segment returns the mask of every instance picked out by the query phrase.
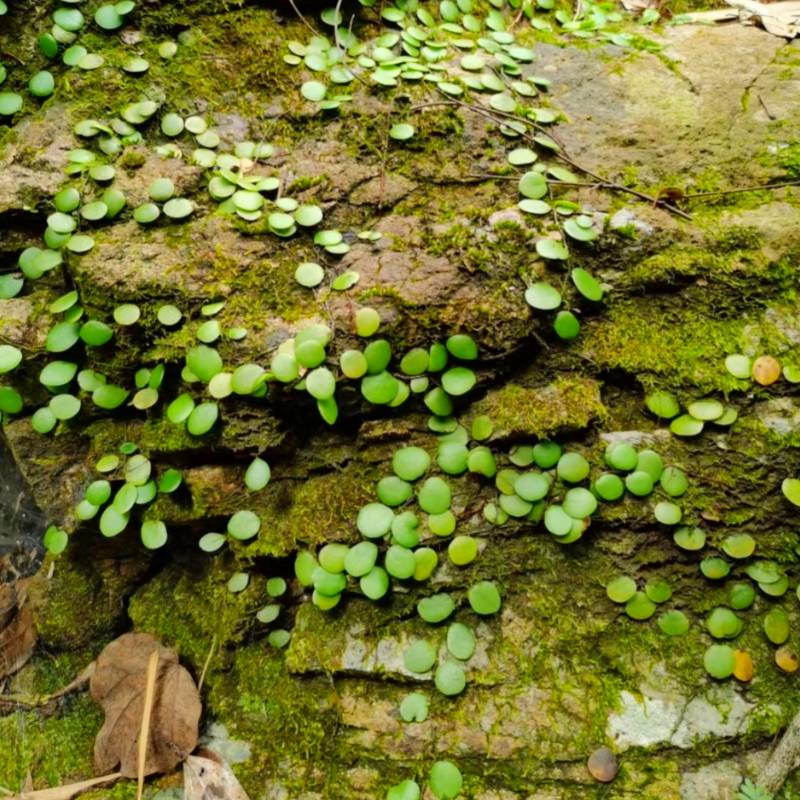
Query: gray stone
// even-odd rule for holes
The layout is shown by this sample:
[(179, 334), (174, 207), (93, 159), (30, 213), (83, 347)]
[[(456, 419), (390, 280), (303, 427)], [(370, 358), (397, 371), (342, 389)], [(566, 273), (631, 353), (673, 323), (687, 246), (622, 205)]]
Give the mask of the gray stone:
[(638, 217), (634, 211), (628, 208), (622, 208), (611, 216), (608, 221), (609, 227), (613, 230), (618, 230), (631, 227), (640, 234), (647, 236), (652, 234), (655, 230), (654, 226)]
[(620, 709), (608, 717), (607, 734), (621, 751), (633, 747), (649, 747), (666, 744), (687, 750), (704, 739), (733, 737), (746, 731), (754, 704), (747, 701), (730, 685), (713, 687), (704, 695), (691, 698), (668, 692), (657, 692), (645, 687), (639, 697), (624, 689), (620, 696)]
[(30, 490), (8, 448), (4, 437), (0, 434), (0, 557), (12, 555), (15, 563), (26, 573), (35, 571), (38, 561), (36, 557), (41, 550), (41, 538), (46, 525), (46, 517), (36, 505)]

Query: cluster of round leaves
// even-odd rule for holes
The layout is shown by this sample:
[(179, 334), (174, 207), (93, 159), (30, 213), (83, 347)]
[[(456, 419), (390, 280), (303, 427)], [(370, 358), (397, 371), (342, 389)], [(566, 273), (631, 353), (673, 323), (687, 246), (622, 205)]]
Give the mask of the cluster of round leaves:
[[(432, 670), (436, 667), (433, 677), (435, 688), (444, 696), (456, 696), (465, 690), (466, 680), (464, 665), (473, 655), (476, 645), (475, 634), (469, 626), (459, 622), (449, 624), (446, 635), (446, 657), (437, 664), (438, 652), (432, 643), (426, 639), (417, 639), (405, 650), (403, 658), (405, 668), (408, 672), (421, 677), (430, 677)], [(422, 722), (427, 718), (428, 708), (428, 698), (420, 692), (414, 692), (404, 698), (400, 705), (400, 717), (407, 722)]]
[[(427, 451), (418, 446), (408, 446), (395, 451), (392, 460), (393, 473), (379, 480), (376, 487), (377, 501), (361, 507), (355, 524), (364, 540), (352, 546), (340, 543), (325, 544), (316, 555), (308, 550), (298, 553), (295, 562), (295, 573), (301, 585), (313, 589), (312, 600), (322, 611), (336, 608), (345, 592), (357, 582), (362, 595), (376, 602), (387, 595), (392, 580), (421, 582), (431, 578), (439, 563), (438, 540), (448, 539), (447, 553), (452, 564), (459, 566), (471, 563), (478, 554), (479, 542), (471, 536), (455, 536), (456, 518), (452, 510), (452, 493), (448, 481), (440, 475), (429, 475), (433, 460)], [(475, 614), (492, 615), (500, 609), (502, 599), (494, 582), (483, 580), (471, 586), (467, 593), (467, 601)], [(441, 593), (421, 598), (417, 606), (418, 615), (429, 624), (444, 622), (454, 611), (457, 604), (449, 594)], [(443, 694), (453, 695), (463, 691), (466, 680), (462, 666), (451, 659), (440, 664), (434, 680)], [(448, 632), (448, 650), (455, 659), (468, 660), (474, 648), (474, 635), (465, 625), (453, 624)], [(427, 672), (433, 665), (436, 654), (428, 641), (412, 644), (406, 655), (406, 667), (411, 672)], [(414, 692), (402, 703), (401, 716), (408, 721), (427, 717), (427, 697)], [(458, 426), (458, 430), (441, 435), (439, 466), (447, 473), (446, 459), (442, 460), (442, 448), (461, 440), (464, 429)], [(421, 519), (411, 505), (413, 501), (426, 516)], [(484, 436), (491, 434), (491, 425), (483, 421)]]
[[(174, 112), (161, 115), (160, 130), (171, 142), (155, 149), (164, 157), (184, 157), (175, 143), (182, 134), (191, 134), (197, 146), (190, 155), (191, 161), (207, 171), (209, 197), (218, 204), (219, 210), (251, 223), (261, 220), (265, 213), (266, 230), (284, 238), (293, 236), (299, 228), (316, 227), (323, 219), (321, 207), (284, 196), (269, 200), (267, 196), (276, 194), (281, 186), (279, 175), (263, 175), (252, 172), (255, 165), (272, 157), (274, 149), (268, 142), (238, 141), (231, 152), (223, 150), (221, 137), (202, 116), (194, 115), (184, 117)], [(150, 187), (151, 201), (134, 210), (134, 218), (141, 224), (150, 224), (158, 219), (161, 209), (156, 202), (163, 202), (163, 214), (180, 220), (193, 212), (195, 206), (186, 198), (172, 197), (174, 189), (168, 179), (159, 179)], [(123, 119), (112, 121), (111, 125), (127, 126), (136, 138), (123, 138), (123, 143), (135, 142), (141, 138), (132, 126), (142, 124), (155, 114), (159, 107), (156, 103), (146, 100), (127, 106), (122, 113)], [(342, 255), (350, 250), (341, 232), (333, 230), (319, 230), (313, 240), (328, 253)], [(79, 135), (90, 136), (107, 130), (107, 126), (95, 120), (83, 120), (78, 131)]]
[[(421, 481), (433, 465), (430, 455), (421, 447), (409, 446), (397, 450), (392, 459), (393, 474), (380, 479), (376, 488), (378, 501), (366, 504), (358, 511), (356, 526), (364, 540), (351, 547), (337, 543), (325, 544), (316, 557), (307, 551), (299, 554), (296, 563), (297, 576), (302, 584), (313, 588), (312, 600), (320, 609), (329, 610), (337, 606), (350, 580), (357, 581), (362, 594), (372, 600), (380, 600), (388, 593), (392, 580), (421, 582), (430, 578), (439, 564), (439, 554), (433, 544), (440, 538), (449, 538), (455, 533), (457, 521), (451, 507), (452, 497), (449, 481), (438, 475), (431, 475)], [(467, 599), (474, 612), (485, 615), (496, 613), (500, 606), (500, 595), (493, 583), (484, 581), (473, 586), (468, 592)], [(425, 622), (435, 623), (443, 621), (455, 610), (455, 603), (448, 594), (423, 598), (418, 605), (418, 613)], [(471, 536), (456, 536), (448, 541), (448, 555), (453, 565), (462, 566), (471, 563), (478, 554), (479, 542)], [(413, 501), (426, 516), (422, 520), (411, 507)]]
[(689, 402), (684, 410), (675, 395), (663, 390), (656, 390), (645, 397), (645, 405), (652, 414), (663, 420), (670, 420), (670, 431), (677, 436), (692, 437), (701, 434), (707, 422), (722, 427), (728, 427), (736, 421), (738, 414), (736, 408), (726, 405), (714, 398), (703, 398)]
[[(649, 581), (642, 592), (633, 578), (621, 574), (606, 585), (607, 596), (615, 603), (624, 604), (626, 614), (634, 620), (647, 620), (654, 614), (657, 605), (670, 599), (673, 590), (665, 580)], [(735, 612), (750, 609), (756, 598), (756, 591), (752, 583), (738, 580), (729, 586), (727, 606), (716, 606), (706, 618), (706, 630), (714, 639), (736, 639), (743, 630), (743, 622)], [(708, 648), (704, 661), (707, 670), (712, 677), (723, 679), (732, 675), (742, 681), (749, 681), (753, 674), (752, 658), (746, 651), (735, 650), (727, 645), (714, 644)], [(786, 644), (790, 631), (790, 618), (783, 608), (775, 606), (766, 615), (763, 622), (764, 631), (768, 640), (779, 647), (775, 654), (776, 663), (783, 671), (794, 672), (800, 663), (794, 650)], [(774, 599), (783, 596), (789, 588), (789, 580), (783, 568), (775, 561), (757, 560), (746, 564), (742, 570), (766, 597)], [(720, 543), (718, 549), (736, 562), (744, 562), (754, 554), (756, 547), (754, 538), (744, 532), (727, 535)], [(689, 630), (689, 620), (681, 610), (674, 609), (661, 614), (657, 621), (662, 632), (669, 636), (681, 636)], [(711, 581), (721, 581), (731, 574), (731, 563), (717, 555), (704, 557), (699, 566), (701, 573)], [(698, 528), (683, 527), (677, 530), (674, 539), (684, 550), (700, 551), (706, 544), (706, 534)], [(800, 600), (800, 586), (797, 591)]]
[[(99, 515), (99, 529), (102, 535), (109, 538), (116, 537), (127, 529), (138, 509), (142, 512), (161, 495), (170, 495), (179, 489), (183, 481), (181, 472), (173, 468), (166, 469), (156, 479), (151, 461), (145, 456), (137, 452), (136, 444), (125, 442), (119, 447), (119, 454), (111, 453), (103, 456), (95, 463), (95, 470), (101, 476), (90, 482), (85, 488), (83, 497), (75, 507), (75, 516), (79, 524), (94, 520)], [(149, 517), (143, 512), (140, 524), (140, 535), (142, 543), (148, 549), (158, 549), (164, 546), (168, 539), (168, 531), (163, 521)], [(44, 543), (49, 552), (57, 555), (66, 548), (68, 541), (67, 533), (52, 526), (45, 534)]]
[[(520, 445), (511, 450), (509, 457), (512, 467), (498, 469), (494, 456), (488, 448), (481, 447), (471, 450), (469, 468), (493, 479), (499, 492), (497, 503), (489, 503), (484, 509), (484, 515), (490, 523), (501, 525), (511, 518), (542, 524), (561, 544), (568, 544), (578, 540), (588, 528), (600, 502), (616, 502), (627, 494), (637, 498), (648, 497), (658, 486), (669, 499), (656, 503), (655, 514), (659, 520), (674, 524), (681, 520), (682, 511), (673, 500), (686, 492), (689, 483), (682, 470), (673, 466), (666, 466), (658, 453), (650, 449), (637, 450), (626, 442), (613, 442), (607, 446), (604, 457), (606, 464), (610, 469), (590, 479), (590, 463), (578, 452), (565, 452), (557, 442), (543, 440), (535, 445)], [(523, 473), (513, 467), (527, 469)], [(589, 487), (581, 486), (589, 480)]]
[[(458, 767), (450, 761), (442, 760), (434, 763), (430, 771), (428, 779), (428, 786), (432, 795), (439, 800), (453, 800), (461, 793), (463, 785), (463, 777)], [(419, 800), (422, 796), (422, 791), (418, 783), (412, 779), (406, 779), (389, 788), (386, 794), (386, 800)]]
[[(332, 111), (353, 98), (345, 89), (357, 79), (385, 89), (397, 86), (402, 82), (429, 82), (445, 95), (459, 97), (469, 90), (489, 94), (488, 105), (511, 116), (500, 128), (507, 136), (519, 136), (527, 127), (513, 119), (513, 113), (550, 82), (544, 77), (523, 78), (521, 66), (534, 60), (533, 50), (517, 43), (515, 35), (508, 24), (510, 17), (493, 8), (482, 19), (471, 1), (461, 0), (467, 12), (448, 0), (440, 4), (436, 15), (422, 5), (402, 9), (401, 3), (383, 8), (381, 21), (393, 26), (369, 42), (360, 41), (352, 28), (343, 24), (342, 14), (333, 8), (322, 11), (321, 20), (334, 29), (334, 37), (315, 35), (306, 43), (290, 41), (285, 62), (303, 66), (316, 76), (302, 85), (300, 95), (323, 111)], [(543, 125), (558, 118), (548, 107), (526, 107), (524, 112), (530, 120)], [(395, 125), (391, 137), (402, 142), (414, 136), (413, 126), (402, 122)], [(543, 137), (552, 147), (556, 144), (548, 137)]]
[[(333, 8), (322, 12), (322, 21), (335, 28), (333, 40), (325, 36), (314, 36), (306, 43), (290, 42), (286, 62), (304, 67), (318, 76), (302, 84), (301, 95), (324, 110), (337, 109), (351, 95), (329, 95), (329, 87), (319, 79), (326, 75), (334, 86), (348, 85), (357, 78), (381, 87), (393, 87), (404, 81), (432, 83), (442, 94), (456, 96), (475, 91), (479, 102), (498, 114), (501, 132), (515, 138), (556, 120), (559, 115), (549, 108), (529, 104), (550, 82), (542, 77), (523, 79), (520, 65), (534, 60), (534, 51), (518, 44), (504, 11), (504, 2), (481, 17), (471, 0), (459, 4), (448, 0), (439, 5), (438, 18), (425, 7), (399, 4), (382, 9), (381, 19), (400, 29), (386, 32), (368, 43), (359, 41), (351, 29), (340, 28), (343, 15)], [(558, 165), (538, 163), (538, 153), (529, 147), (518, 147), (508, 155), (510, 165), (531, 168), (519, 178), (520, 210), (535, 216), (551, 215), (564, 219), (561, 229), (541, 238), (536, 245), (537, 253), (546, 260), (562, 261), (570, 257), (564, 238), (584, 244), (595, 240), (599, 234), (592, 216), (582, 212), (579, 205), (565, 200), (545, 201), (552, 194), (553, 182), (572, 185), (579, 179), (570, 171)], [(534, 308), (551, 311), (561, 305), (560, 291), (546, 282), (539, 282), (530, 287), (525, 297)], [(596, 302), (602, 298), (602, 288), (584, 269), (573, 273), (573, 279), (582, 295)], [(556, 334), (565, 339), (576, 338), (579, 328), (578, 318), (570, 310), (560, 311), (555, 320)], [(414, 126), (407, 121), (392, 124), (388, 136), (400, 142), (414, 137)], [(558, 144), (545, 134), (534, 133), (532, 143), (547, 152), (558, 152)]]
[[(90, 178), (91, 194), (75, 185), (64, 186), (53, 198), (53, 211), (48, 216), (43, 238), (44, 247), (33, 246), (25, 249), (19, 256), (18, 265), (21, 275), (10, 273), (0, 276), (0, 300), (17, 296), (24, 286), (24, 279), (37, 280), (62, 265), (67, 254), (81, 256), (91, 251), (95, 245), (94, 231), (101, 225), (117, 220), (125, 211), (128, 202), (125, 194), (113, 186), (117, 169), (108, 161), (120, 153), (124, 145), (141, 141), (141, 136), (134, 126), (146, 121), (159, 107), (153, 101), (142, 101), (123, 110), (123, 119), (117, 118), (107, 124), (96, 120), (81, 120), (75, 127), (75, 134), (86, 139), (98, 138), (98, 145), (104, 156), (83, 147), (69, 151), (66, 172), (70, 177)], [(133, 209), (132, 217), (142, 225), (153, 224), (162, 214), (173, 220), (184, 220), (194, 211), (194, 203), (186, 197), (175, 197), (175, 187), (169, 178), (163, 177), (153, 181), (149, 188), (150, 201)]]
[[(171, 141), (156, 148), (156, 152), (167, 158), (181, 158), (185, 155), (174, 143), (182, 133), (192, 134), (197, 145), (190, 157), (193, 162), (207, 171), (209, 197), (219, 204), (219, 210), (251, 223), (264, 219), (265, 229), (283, 238), (292, 236), (301, 228), (315, 228), (322, 221), (323, 213), (318, 204), (301, 203), (288, 195), (267, 199), (279, 191), (281, 184), (280, 176), (254, 174), (253, 169), (258, 162), (269, 159), (274, 153), (272, 145), (262, 142), (238, 141), (231, 152), (220, 150), (221, 138), (203, 117), (195, 115), (183, 117), (173, 111), (161, 116), (160, 131)], [(96, 120), (83, 120), (75, 127), (78, 135), (90, 137), (100, 134), (99, 145), (105, 152), (117, 152), (121, 145), (141, 141), (141, 135), (134, 126), (147, 122), (159, 110), (159, 105), (150, 99), (127, 105), (120, 117), (107, 124)], [(168, 177), (156, 180), (150, 188), (151, 200), (134, 209), (133, 216), (142, 226), (152, 224), (163, 214), (174, 219), (182, 219), (193, 213), (194, 205), (188, 198), (172, 196), (174, 189)], [(313, 242), (332, 255), (343, 255), (351, 249), (340, 230), (316, 230)], [(339, 276), (334, 282), (334, 289), (349, 289), (358, 279), (358, 274), (349, 272)], [(366, 231), (359, 234), (360, 239), (374, 240), (373, 232)]]
[[(278, 175), (265, 176), (251, 173), (250, 168), (255, 162), (268, 159), (273, 153), (272, 146), (265, 143), (243, 142), (236, 145), (233, 153), (212, 153), (213, 159), (203, 151), (195, 151), (194, 160), (211, 170), (208, 186), (209, 197), (219, 204), (219, 210), (225, 213), (232, 214), (247, 222), (256, 222), (266, 215), (265, 221), (267, 230), (277, 236), (287, 238), (293, 236), (300, 228), (314, 228), (323, 221), (323, 211), (318, 205), (301, 203), (289, 196), (284, 195), (270, 200), (266, 195), (275, 195), (282, 185)], [(336, 244), (341, 245), (341, 241), (327, 246), (335, 249), (327, 251), (336, 254), (343, 254), (347, 250), (336, 250)]]
[[(52, 200), (54, 209), (47, 219), (47, 226), (43, 235), (44, 247), (31, 246), (23, 250), (18, 259), (18, 267), (21, 274), (7, 273), (0, 278), (0, 300), (18, 296), (24, 285), (24, 279), (37, 280), (62, 265), (66, 253), (82, 255), (92, 250), (96, 242), (90, 231), (101, 223), (115, 219), (127, 204), (123, 193), (110, 187), (104, 189), (85, 202), (77, 188), (70, 186), (59, 191)], [(114, 177), (114, 168), (109, 165), (95, 163), (95, 155), (86, 151), (71, 151), (71, 157), (80, 159), (81, 166), (88, 166), (88, 172), (97, 185)]]
[[(61, 59), (64, 65), (85, 70), (95, 70), (104, 64), (104, 59), (100, 54), (90, 52), (76, 41), (88, 22), (84, 15), (75, 5), (80, 0), (62, 0), (65, 4), (55, 9), (52, 15), (52, 25), (49, 30), (40, 34), (37, 40), (39, 51), (48, 61), (53, 61), (64, 46)], [(133, 0), (121, 0), (114, 4), (104, 4), (97, 8), (93, 17), (94, 23), (100, 30), (111, 31), (121, 27), (136, 5)], [(39, 69), (28, 78), (27, 89), (31, 96), (38, 99), (46, 99), (54, 93), (56, 86), (56, 78), (50, 69)], [(15, 91), (0, 91), (0, 120), (13, 118), (24, 107), (23, 95)], [(144, 59), (130, 58), (123, 68), (132, 73), (143, 71), (136, 64)], [(0, 62), (0, 87), (5, 81), (8, 74), (7, 68)], [(3, 1), (0, 5), (0, 12), (7, 7)]]
[[(751, 583), (739, 581), (729, 587), (727, 604), (714, 607), (706, 617), (705, 625), (708, 633), (716, 640), (732, 640), (737, 638), (744, 629), (744, 622), (737, 613), (749, 609), (756, 601), (756, 592)], [(764, 617), (762, 623), (763, 631), (768, 641), (776, 647), (774, 658), (776, 665), (785, 672), (795, 672), (800, 666), (800, 659), (794, 649), (787, 644), (791, 631), (790, 617), (784, 608), (776, 605), (771, 607)], [(751, 680), (753, 675), (753, 659), (747, 651), (733, 649), (729, 644), (715, 643), (708, 648), (704, 657), (704, 667), (713, 678), (724, 679), (733, 676), (744, 682)], [(771, 561), (757, 561), (750, 564), (744, 571), (766, 596), (772, 598), (783, 595), (788, 587), (787, 577), (780, 566)]]
[[(658, 605), (666, 602), (672, 597), (672, 589), (668, 581), (661, 579), (653, 579), (647, 582), (643, 590), (639, 590), (635, 580), (629, 576), (621, 575), (611, 580), (606, 587), (606, 594), (612, 602), (623, 605), (626, 615), (634, 620), (643, 621), (652, 617)], [(682, 611), (675, 609), (660, 614), (658, 625), (662, 632), (669, 636), (681, 636), (689, 630), (689, 620)]]
[[(562, 309), (563, 301), (562, 291), (546, 281), (537, 281), (528, 286), (525, 293), (526, 302), (537, 311), (548, 312), (556, 312), (553, 322), (554, 331), (562, 340), (572, 340), (578, 336), (580, 329), (579, 319), (571, 309)], [(575, 288), (582, 297), (593, 303), (601, 302), (604, 293), (602, 285), (584, 268), (573, 268), (570, 274), (571, 280)], [(550, 254), (546, 257), (567, 258), (567, 251), (556, 250), (561, 244), (553, 239), (546, 239), (542, 242), (552, 243), (553, 247), (550, 246), (539, 248)]]
[[(46, 350), (61, 357), (47, 363), (40, 372), (39, 381), (53, 396), (48, 404), (35, 412), (31, 420), (34, 430), (42, 434), (51, 432), (59, 421), (70, 419), (79, 413), (82, 405), (79, 392), (87, 393), (97, 408), (112, 411), (120, 407), (130, 398), (129, 406), (142, 411), (155, 407), (160, 402), (160, 392), (166, 373), (165, 364), (139, 368), (134, 375), (134, 392), (122, 386), (109, 383), (105, 375), (92, 369), (80, 369), (73, 349), (82, 343), (88, 348), (99, 348), (110, 342), (115, 332), (109, 324), (95, 320), (83, 321), (84, 309), (80, 306), (77, 291), (71, 291), (55, 300), (49, 307), (50, 313), (59, 313), (64, 318), (50, 329), (46, 342)], [(183, 425), (194, 435), (202, 435), (212, 428), (219, 414), (216, 402), (196, 403), (192, 395), (186, 391), (174, 399), (167, 409), (166, 416), (171, 423)], [(114, 322), (121, 327), (133, 326), (140, 320), (141, 310), (137, 304), (119, 305), (113, 312)], [(11, 387), (0, 387), (0, 411), (17, 414), (23, 407), (22, 397)], [(158, 308), (157, 319), (162, 325), (172, 327), (183, 319), (183, 313), (175, 306), (165, 305)], [(219, 322), (208, 320), (198, 326), (197, 335), (202, 341), (215, 341), (221, 334)], [(240, 374), (235, 384), (231, 379), (226, 391), (219, 379), (210, 390), (220, 397), (232, 393), (242, 379)], [(222, 309), (225, 303), (211, 303), (203, 306), (200, 312), (210, 318)], [(191, 360), (205, 365), (206, 350), (217, 353), (210, 348), (190, 351)], [(225, 333), (230, 340), (239, 340), (247, 334), (246, 329), (232, 328)], [(186, 382), (198, 382), (198, 378), (187, 365), (181, 375)], [(73, 381), (77, 381), (77, 389), (73, 388)]]
[[(570, 185), (578, 182), (579, 178), (568, 170), (557, 165), (536, 164), (519, 178), (518, 189), (522, 197), (517, 206), (525, 213), (542, 217), (555, 214), (559, 220), (564, 219), (560, 226), (567, 238), (579, 243), (588, 243), (597, 239), (599, 234), (592, 216), (583, 212), (577, 204), (560, 198), (551, 202), (544, 199), (551, 196), (553, 188), (552, 181)], [(557, 230), (536, 242), (536, 252), (540, 257), (549, 261), (563, 261), (569, 259), (569, 251), (564, 243), (564, 237)], [(516, 148), (506, 156), (513, 165), (531, 164), (537, 160), (536, 152), (527, 148)], [(584, 280), (592, 296), (588, 299), (599, 300), (602, 292), (599, 287)], [(588, 295), (578, 286), (584, 297)]]
[[(100, 348), (112, 341), (115, 332), (109, 324), (96, 319), (84, 319), (85, 311), (80, 304), (77, 291), (72, 290), (50, 303), (49, 311), (62, 317), (49, 330), (45, 344), (46, 351), (59, 357), (43, 365), (38, 377), (39, 382), (52, 396), (47, 404), (39, 408), (30, 419), (33, 429), (42, 435), (51, 432), (59, 421), (71, 420), (80, 413), (82, 407), (81, 392), (88, 396), (97, 408), (111, 410), (121, 406), (130, 394), (128, 390), (108, 382), (105, 375), (90, 369), (80, 369), (75, 355), (77, 347)], [(163, 379), (165, 370), (162, 365), (151, 371), (138, 371), (136, 382), (149, 387), (147, 393), (137, 393), (134, 404), (144, 403), (146, 397), (155, 392)], [(0, 391), (0, 408), (7, 413), (17, 413), (23, 408), (23, 399), (12, 387), (3, 387)], [(72, 383), (77, 381), (77, 389)]]
[(149, 200), (135, 208), (132, 213), (134, 220), (142, 225), (148, 225), (153, 223), (163, 214), (169, 218), (177, 220), (184, 219), (191, 215), (194, 210), (194, 203), (186, 197), (175, 197), (175, 187), (173, 181), (167, 177), (160, 177), (153, 180), (148, 187)]
[[(477, 346), (470, 336), (458, 334), (428, 348), (414, 348), (405, 354), (398, 365), (403, 377), (397, 377), (389, 370), (393, 355), (391, 346), (386, 339), (373, 339), (363, 350), (347, 349), (340, 354), (338, 367), (342, 378), (359, 381), (361, 395), (368, 403), (395, 408), (405, 403), (411, 394), (422, 394), (425, 406), (437, 417), (448, 418), (453, 412), (453, 399), (469, 392), (477, 381), (474, 371), (467, 366), (449, 363), (451, 357), (463, 362), (475, 361), (479, 355)], [(298, 332), (296, 336), (282, 344), (270, 362), (270, 374), (275, 380), (305, 390), (316, 401), (320, 416), (332, 425), (338, 417), (338, 406), (335, 399), (337, 376), (328, 364), (327, 347), (331, 339), (331, 331), (325, 325), (312, 325)], [(374, 309), (363, 307), (356, 314), (356, 333), (363, 338), (371, 338), (379, 331), (380, 317)], [(432, 385), (432, 375), (438, 375), (440, 385)]]

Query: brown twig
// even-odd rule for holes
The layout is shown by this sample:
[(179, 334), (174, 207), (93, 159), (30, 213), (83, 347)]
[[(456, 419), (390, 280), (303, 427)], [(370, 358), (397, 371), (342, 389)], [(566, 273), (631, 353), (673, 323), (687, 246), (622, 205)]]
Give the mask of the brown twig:
[(159, 652), (157, 648), (150, 655), (148, 662), (146, 683), (141, 726), (139, 736), (137, 758), (137, 791), (136, 800), (142, 800), (144, 789), (144, 785), (148, 745), (149, 745), (150, 726), (153, 706), (154, 705), (157, 674), (159, 662)]
[(295, 0), (289, 0), (290, 4), (298, 17), (312, 33), (312, 34), (317, 35), (317, 31), (311, 25), (303, 15), (300, 11), (295, 2)]
[(217, 634), (214, 634), (210, 648), (202, 669), (200, 677), (198, 681), (198, 692), (201, 692), (207, 672), (217, 644)]
[(718, 196), (756, 191), (770, 190), (787, 187), (796, 186), (800, 186), (800, 180), (796, 180), (773, 184), (768, 184), (739, 188), (726, 190), (722, 190), (694, 193), (684, 195), (682, 199), (692, 199), (701, 197)]
[(31, 696), (15, 694), (7, 695), (0, 695), (0, 706), (8, 706), (18, 708), (32, 708), (45, 706), (50, 703), (82, 688), (88, 683), (94, 673), (96, 662), (92, 661), (74, 680), (51, 695)]
[(82, 793), (91, 788), (116, 781), (122, 777), (120, 771), (103, 776), (75, 783), (12, 796), (11, 800), (69, 800), (77, 795)]
[(27, 63), (14, 54), (8, 51), (4, 51), (0, 51), (0, 55), (1, 54), (15, 61), (20, 65), (24, 65)]
[(800, 758), (800, 712), (798, 712), (788, 725), (780, 741), (771, 753), (766, 763), (762, 768), (757, 779), (758, 785), (762, 786), (769, 792), (777, 794), (782, 787), (787, 777), (796, 767)]
[[(478, 107), (466, 102), (450, 98), (447, 102), (442, 103), (462, 107), (488, 119), (499, 125), (498, 116), (513, 119), (544, 133), (555, 141), (561, 149), (554, 153), (555, 157), (595, 180), (603, 188), (629, 194), (650, 203), (655, 206), (659, 206), (684, 219), (691, 221), (691, 215), (672, 204), (662, 199), (603, 178), (587, 168), (578, 163), (566, 153), (563, 145), (551, 132), (547, 131), (535, 122), (506, 112), (498, 112)], [(521, 134), (530, 142), (535, 143), (535, 139), (528, 134)]]

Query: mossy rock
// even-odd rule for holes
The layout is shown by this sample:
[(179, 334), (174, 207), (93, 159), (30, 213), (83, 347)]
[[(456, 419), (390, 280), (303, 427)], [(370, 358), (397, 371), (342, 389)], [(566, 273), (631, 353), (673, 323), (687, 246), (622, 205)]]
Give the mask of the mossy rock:
[(128, 599), (147, 571), (148, 558), (127, 562), (114, 559), (92, 559), (74, 550), (70, 555), (52, 563), (48, 560), (27, 585), (27, 589), (40, 642), (47, 647), (59, 651), (71, 651), (100, 645), (124, 629), (126, 622), (125, 607)]
[(531, 388), (510, 383), (491, 391), (481, 400), (473, 404), (470, 410), (470, 418), (487, 415), (494, 424), (493, 439), (538, 439), (586, 429), (591, 425), (602, 421), (606, 413), (601, 397), (599, 384), (594, 380), (575, 377), (560, 377), (551, 384), (546, 386)]

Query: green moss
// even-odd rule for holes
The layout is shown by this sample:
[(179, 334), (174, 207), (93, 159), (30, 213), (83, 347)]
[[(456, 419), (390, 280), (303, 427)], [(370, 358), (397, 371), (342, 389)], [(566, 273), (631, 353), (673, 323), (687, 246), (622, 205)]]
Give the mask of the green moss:
[(62, 650), (76, 650), (104, 642), (119, 628), (124, 619), (124, 605), (136, 582), (148, 564), (146, 556), (140, 563), (125, 567), (108, 560), (87, 559), (81, 549), (82, 540), (77, 540), (65, 555), (55, 561), (53, 575), (48, 580), (46, 565), (29, 584), (29, 592), (40, 641), (50, 647)]
[(246, 548), (247, 555), (283, 555), (302, 545), (315, 546), (331, 541), (348, 541), (356, 538), (355, 519), (358, 507), (374, 499), (374, 481), (376, 477), (372, 468), (362, 463), (353, 462), (341, 470), (321, 475), (312, 475), (299, 481), (285, 480), (272, 484), (254, 500), (254, 508), (262, 517), (262, 532), (257, 540)]
[(261, 644), (253, 644), (237, 649), (229, 672), (211, 681), (209, 695), (209, 711), (227, 724), (232, 735), (252, 744), (252, 758), (235, 769), (246, 790), (253, 796), (263, 790), (265, 776), (282, 776), (292, 797), (310, 790), (321, 780), (328, 769), (338, 723), (335, 711), (336, 699), (333, 685), (323, 678), (297, 679), (288, 674), (281, 654), (273, 651)]
[(732, 226), (712, 237), (704, 248), (694, 248), (678, 245), (666, 248), (636, 263), (627, 270), (617, 288), (629, 290), (659, 286), (674, 286), (692, 279), (711, 281), (711, 286), (703, 286), (704, 297), (697, 297), (702, 302), (716, 306), (725, 301), (731, 291), (746, 293), (750, 309), (777, 297), (788, 296), (794, 292), (793, 256), (771, 260), (761, 248), (761, 235), (749, 226)]
[(116, 163), (117, 167), (128, 170), (135, 170), (143, 166), (146, 162), (146, 154), (141, 150), (133, 149), (129, 149), (122, 152)]
[(55, 786), (87, 778), (93, 774), (93, 741), (102, 724), (103, 714), (87, 694), (67, 701), (66, 708), (48, 717), (39, 712), (20, 712), (0, 718), (0, 741), (4, 742), (0, 750), (0, 785), (15, 791), (21, 790), (28, 774), (33, 775), (35, 788)]
[(779, 148), (774, 158), (778, 165), (786, 172), (787, 176), (794, 178), (800, 177), (800, 142), (790, 142), (787, 146)]
[(46, 696), (58, 691), (72, 682), (86, 667), (93, 659), (103, 643), (98, 641), (93, 643), (86, 649), (78, 651), (64, 652), (42, 655), (34, 655), (33, 659), (14, 677), (14, 691), (27, 691), (36, 696)]
[(559, 377), (549, 386), (533, 389), (510, 383), (499, 389), (489, 392), (486, 397), (472, 406), (470, 416), (487, 415), (493, 420), (496, 437), (544, 437), (561, 432), (580, 430), (602, 419), (606, 412), (601, 400), (598, 385), (594, 380), (571, 377)]
[(760, 247), (763, 241), (763, 237), (757, 229), (751, 226), (739, 225), (734, 225), (726, 228), (715, 237), (714, 245), (724, 252), (730, 252), (745, 249), (755, 249)]
[(174, 647), (199, 675), (213, 645), (214, 654), (209, 668), (214, 671), (224, 668), (227, 657), (227, 648), (242, 642), (252, 620), (251, 616), (263, 602), (263, 581), (253, 574), (248, 589), (238, 594), (229, 593), (226, 585), (228, 578), (239, 566), (224, 555), (216, 557), (204, 557), (198, 562), (196, 558), (190, 563), (170, 564), (134, 594), (129, 603), (128, 613), (137, 630), (152, 633)]
[(736, 382), (724, 369), (724, 355), (741, 351), (740, 339), (747, 320), (740, 316), (731, 320), (724, 317), (712, 318), (688, 305), (673, 307), (671, 303), (652, 296), (645, 304), (634, 300), (620, 300), (611, 306), (606, 316), (587, 321), (585, 336), (581, 340), (582, 352), (601, 369), (620, 369), (637, 376), (638, 380), (646, 386), (660, 385), (675, 388), (691, 384), (703, 391), (736, 388)]
[(306, 191), (319, 185), (324, 183), (326, 179), (326, 175), (317, 175), (315, 176), (302, 176), (294, 179), (292, 183), (288, 186), (287, 191), (290, 196), (294, 193)]

